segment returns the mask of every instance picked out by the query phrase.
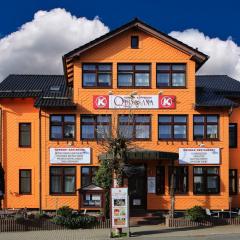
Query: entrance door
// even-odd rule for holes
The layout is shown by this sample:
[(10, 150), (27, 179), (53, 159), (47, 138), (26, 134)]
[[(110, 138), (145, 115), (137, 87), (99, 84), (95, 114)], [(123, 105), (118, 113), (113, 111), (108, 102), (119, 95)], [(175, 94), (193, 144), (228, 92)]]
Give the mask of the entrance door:
[(134, 166), (140, 170), (135, 172), (137, 173), (131, 175), (128, 179), (129, 196), (130, 206), (130, 210), (136, 210), (140, 209), (145, 210), (146, 208), (147, 191), (146, 190), (146, 167), (143, 165), (137, 165), (139, 166)]

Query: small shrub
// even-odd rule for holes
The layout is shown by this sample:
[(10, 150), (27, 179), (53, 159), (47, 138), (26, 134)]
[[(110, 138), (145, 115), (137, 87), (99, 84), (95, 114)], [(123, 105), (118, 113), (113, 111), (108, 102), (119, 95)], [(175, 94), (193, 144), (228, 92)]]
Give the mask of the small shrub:
[(194, 221), (200, 221), (206, 219), (207, 215), (206, 214), (205, 209), (203, 209), (203, 208), (199, 206), (195, 206), (191, 208), (186, 211), (186, 217), (191, 220)]
[(73, 209), (68, 206), (64, 206), (60, 208), (57, 210), (57, 215), (67, 218), (72, 216)]
[(18, 224), (21, 224), (25, 222), (26, 221), (23, 215), (19, 214), (16, 214), (14, 217), (14, 218)]
[(61, 216), (57, 215), (59, 216), (54, 217), (52, 221), (55, 223), (55, 224), (64, 226), (70, 229), (86, 228), (90, 227), (96, 223), (96, 217), (90, 216), (77, 216), (65, 217)]

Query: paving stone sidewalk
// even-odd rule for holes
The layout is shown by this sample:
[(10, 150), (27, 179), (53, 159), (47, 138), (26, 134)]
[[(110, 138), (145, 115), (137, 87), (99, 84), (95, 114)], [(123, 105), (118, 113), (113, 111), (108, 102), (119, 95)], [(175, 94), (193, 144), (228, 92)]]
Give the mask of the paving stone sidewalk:
[[(132, 240), (137, 239), (176, 239), (207, 239), (240, 239), (240, 226), (221, 226), (208, 228), (194, 229), (168, 229), (161, 226), (153, 225), (155, 226), (145, 226), (135, 227), (131, 229), (134, 237), (122, 239), (130, 239)], [(24, 232), (4, 233), (0, 233), (0, 240), (23, 240), (27, 239), (36, 240), (94, 240), (96, 239), (101, 240), (105, 240), (109, 239), (109, 229), (98, 229), (94, 230), (65, 230), (43, 231)]]

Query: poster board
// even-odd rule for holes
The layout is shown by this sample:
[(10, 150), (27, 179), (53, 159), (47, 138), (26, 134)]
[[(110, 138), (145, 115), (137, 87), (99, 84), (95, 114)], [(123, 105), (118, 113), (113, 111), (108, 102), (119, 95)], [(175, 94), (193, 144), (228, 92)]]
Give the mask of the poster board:
[(128, 192), (128, 188), (111, 188), (111, 222), (112, 228), (127, 228), (129, 225), (129, 211)]

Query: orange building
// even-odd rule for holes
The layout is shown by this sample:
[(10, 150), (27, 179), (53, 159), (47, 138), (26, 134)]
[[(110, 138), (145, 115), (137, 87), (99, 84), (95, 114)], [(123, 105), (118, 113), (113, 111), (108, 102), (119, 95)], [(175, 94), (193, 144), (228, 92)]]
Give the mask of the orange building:
[(102, 139), (104, 134), (110, 134), (117, 129), (124, 137), (132, 139), (133, 148), (128, 155), (129, 166), (135, 170), (126, 180), (129, 190), (131, 209), (166, 210), (170, 209), (170, 175), (174, 172), (175, 209), (182, 210), (198, 205), (212, 209), (228, 209), (232, 198), (232, 207), (240, 207), (238, 186), (240, 169), (238, 158), (240, 151), (238, 144), (238, 138), (240, 83), (228, 76), (214, 75), (210, 76), (202, 75), (196, 77), (196, 73), (207, 60), (208, 56), (136, 19), (125, 25), (70, 52), (63, 56), (64, 75), (10, 75), (0, 85), (1, 127), (1, 160), (5, 175), (5, 191), (3, 203), (4, 208), (25, 208), (51, 210), (67, 205), (75, 209), (100, 207), (99, 196), (95, 194), (85, 194), (81, 199), (77, 190), (84, 187), (98, 187), (90, 185), (101, 159), (106, 157)]

